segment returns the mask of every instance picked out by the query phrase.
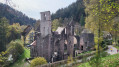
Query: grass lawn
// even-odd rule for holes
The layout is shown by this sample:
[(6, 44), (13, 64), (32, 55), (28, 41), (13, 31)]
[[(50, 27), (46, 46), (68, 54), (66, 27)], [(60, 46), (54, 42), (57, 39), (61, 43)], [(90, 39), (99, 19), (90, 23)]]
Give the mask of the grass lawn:
[[(112, 55), (105, 57), (101, 58), (102, 62), (101, 60), (101, 64), (102, 66), (100, 67), (119, 67), (119, 54), (114, 54), (116, 55)], [(93, 67), (88, 63), (90, 62), (85, 62), (87, 63), (83, 63), (78, 66), (79, 67)]]
[(30, 67), (30, 65), (26, 62), (23, 60), (26, 58), (30, 58), (30, 50), (26, 48), (25, 47), (24, 52), (20, 58), (13, 64), (9, 67)]

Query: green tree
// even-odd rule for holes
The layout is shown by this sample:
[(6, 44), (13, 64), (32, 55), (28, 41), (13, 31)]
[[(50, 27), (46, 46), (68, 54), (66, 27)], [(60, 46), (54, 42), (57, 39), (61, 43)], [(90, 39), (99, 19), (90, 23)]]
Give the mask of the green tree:
[[(79, 22), (81, 18), (80, 15), (81, 17), (82, 13), (85, 18), (85, 13), (84, 9), (85, 9), (84, 5), (83, 0), (76, 0), (78, 1), (74, 2), (67, 7), (66, 8), (62, 8), (56, 11), (56, 13), (52, 14), (52, 20), (60, 18), (65, 19), (65, 18), (69, 18), (73, 17), (73, 20), (77, 22)], [(62, 22), (65, 23), (67, 22)]]
[(9, 54), (7, 55), (12, 54), (14, 62), (18, 57), (19, 59), (19, 55), (20, 57), (24, 50), (23, 43), (23, 41), (19, 40), (14, 40), (16, 41), (11, 41), (9, 44), (9, 46), (7, 50), (5, 51)]
[(34, 29), (37, 30), (37, 28), (38, 28), (40, 24), (40, 20), (36, 21), (36, 23), (34, 25)]
[[(118, 35), (119, 29), (119, 17), (115, 17), (117, 18), (113, 19), (113, 23), (111, 33), (113, 34), (115, 43), (116, 43), (117, 46), (118, 42), (117, 44), (117, 40), (119, 33)], [(119, 45), (118, 45), (118, 46), (119, 46)]]
[[(119, 1), (109, 0), (84, 0), (86, 8), (85, 10), (87, 14), (85, 27), (90, 29), (94, 31), (92, 32), (94, 32), (96, 37), (98, 37), (98, 47), (97, 56), (98, 58), (96, 60), (97, 63), (99, 59), (100, 61), (99, 57), (100, 59), (100, 48), (99, 50), (101, 35), (102, 37), (102, 31), (106, 31), (111, 32), (112, 28), (113, 30), (113, 24), (115, 24), (111, 21), (116, 17), (119, 16), (119, 4), (118, 6)], [(98, 67), (98, 63), (97, 66)]]
[(8, 42), (12, 41), (13, 40), (20, 39), (21, 37), (21, 27), (19, 23), (13, 23), (13, 24), (9, 26), (9, 33)]
[(58, 19), (54, 19), (52, 23), (52, 31), (56, 31), (56, 30), (60, 25), (59, 20)]
[(6, 50), (5, 52), (1, 52), (0, 55), (0, 67), (6, 67), (10, 64), (9, 63), (8, 60), (7, 62), (8, 58), (6, 54), (7, 54)]
[(83, 15), (81, 15), (80, 22), (81, 26), (84, 26), (85, 24), (85, 19)]
[(93, 31), (99, 39), (97, 40), (99, 40), (102, 35), (102, 31), (106, 31), (111, 32), (113, 28), (113, 23), (114, 25), (113, 20), (114, 18), (118, 16), (119, 16), (119, 7), (118, 3), (119, 1), (105, 0), (84, 0), (86, 8), (85, 10), (87, 14), (85, 27), (90, 29), (93, 30)]
[(7, 39), (9, 32), (9, 23), (7, 19), (5, 18), (1, 18), (0, 21), (0, 52), (3, 51), (7, 50), (6, 49)]

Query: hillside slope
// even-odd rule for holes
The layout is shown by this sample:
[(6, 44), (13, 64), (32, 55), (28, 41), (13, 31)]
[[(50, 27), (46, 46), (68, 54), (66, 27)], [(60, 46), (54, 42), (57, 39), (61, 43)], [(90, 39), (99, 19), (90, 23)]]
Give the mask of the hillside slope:
[(10, 21), (10, 24), (15, 23), (20, 23), (22, 25), (33, 25), (34, 22), (35, 24), (36, 20), (31, 18), (30, 18), (21, 12), (16, 10), (5, 4), (0, 3), (0, 18), (5, 17)]
[(66, 18), (70, 18), (73, 17), (74, 21), (79, 22), (80, 22), (81, 17), (85, 17), (85, 9), (84, 11), (85, 7), (83, 1), (84, 0), (77, 0), (77, 1), (69, 5), (68, 7), (57, 10), (56, 13), (52, 14), (52, 20), (60, 18), (64, 18), (62, 19)]

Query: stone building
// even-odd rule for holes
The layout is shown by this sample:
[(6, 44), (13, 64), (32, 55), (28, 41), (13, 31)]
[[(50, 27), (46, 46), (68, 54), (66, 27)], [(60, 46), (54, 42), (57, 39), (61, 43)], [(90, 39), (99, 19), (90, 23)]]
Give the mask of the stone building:
[(69, 56), (73, 56), (74, 48), (74, 25), (72, 20), (68, 25), (67, 23), (66, 30), (66, 34), (67, 46), (67, 53)]
[[(51, 16), (49, 11), (45, 11), (47, 12), (41, 12), (41, 20), (40, 25), (37, 29), (35, 33), (35, 38), (34, 38), (36, 42), (36, 44), (34, 47), (32, 43), (31, 46), (32, 44), (31, 49), (31, 57), (39, 57), (37, 56), (42, 57), (44, 57), (49, 63), (51, 59)], [(32, 50), (36, 49), (35, 50), (35, 51)]]
[[(62, 59), (67, 59), (68, 56), (72, 56), (73, 58), (74, 50), (74, 29), (73, 22), (72, 20), (69, 24), (68, 23), (66, 27), (58, 27), (58, 29), (54, 32), (52, 34), (52, 48), (54, 49), (51, 51), (55, 53), (52, 53), (52, 57), (53, 61), (64, 60)], [(55, 55), (56, 54), (58, 55)]]
[[(74, 57), (75, 55), (75, 50), (80, 50), (82, 47), (83, 45), (83, 48), (85, 48), (85, 45), (90, 44), (88, 45), (93, 44), (92, 41), (93, 39), (90, 38), (90, 36), (85, 36), (89, 39), (86, 40), (86, 39), (83, 35), (82, 33), (81, 37), (75, 35), (74, 30), (74, 25), (73, 20), (69, 22), (66, 26), (67, 27), (58, 27), (58, 28), (56, 31), (52, 32), (51, 29), (51, 16), (49, 11), (45, 11), (47, 12), (41, 12), (41, 20), (40, 24), (37, 29), (35, 33), (34, 41), (31, 45), (31, 57), (43, 57), (49, 62), (53, 62), (61, 60), (67, 59), (68, 56), (70, 56)], [(83, 42), (80, 42), (80, 40), (82, 40), (83, 38)], [(81, 43), (86, 43), (87, 41), (87, 44), (83, 44)], [(84, 41), (85, 39), (86, 41), (86, 42)], [(82, 49), (85, 50), (86, 50), (86, 49)], [(93, 37), (92, 35), (91, 37)]]
[(24, 30), (22, 33), (23, 38), (22, 36), (23, 40), (24, 38), (24, 44), (29, 44), (33, 42), (33, 40), (34, 36), (33, 38), (34, 34), (33, 36), (34, 31), (32, 26), (28, 25)]
[(30, 46), (31, 50), (30, 51), (31, 57), (33, 57), (37, 56), (37, 49), (35, 48), (37, 48), (36, 44), (36, 40), (30, 44), (31, 48)]
[(91, 50), (91, 49), (94, 45), (94, 34), (89, 31), (90, 30), (84, 29), (81, 34), (80, 37), (80, 48), (78, 48), (82, 51), (87, 51)]
[(52, 52), (52, 61), (54, 61), (63, 60), (64, 58), (64, 49), (65, 35), (65, 28), (58, 27), (58, 29), (54, 32), (52, 34), (52, 49), (53, 47)]

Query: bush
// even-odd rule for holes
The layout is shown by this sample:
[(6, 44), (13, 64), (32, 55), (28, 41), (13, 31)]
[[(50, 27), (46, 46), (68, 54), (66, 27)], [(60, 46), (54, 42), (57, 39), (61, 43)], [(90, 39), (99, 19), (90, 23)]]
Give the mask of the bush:
[(8, 55), (11, 54), (12, 54), (13, 58), (13, 62), (14, 61), (18, 58), (19, 58), (19, 56), (23, 53), (24, 49), (23, 46), (23, 42), (20, 40), (14, 40), (16, 41), (11, 41), (9, 44), (9, 48), (7, 50)]
[(6, 55), (6, 52), (1, 52), (0, 55), (0, 67), (7, 67), (9, 65), (8, 58)]
[(34, 67), (39, 66), (47, 63), (46, 59), (42, 57), (38, 57), (36, 58), (31, 61), (31, 65), (29, 66)]
[(68, 64), (74, 63), (73, 62), (73, 57), (72, 56), (68, 56), (67, 63)]
[(110, 56), (109, 55), (107, 52), (103, 51), (100, 53), (101, 58), (102, 57)]
[(107, 45), (111, 45), (112, 44), (112, 40), (104, 39), (104, 43)]

